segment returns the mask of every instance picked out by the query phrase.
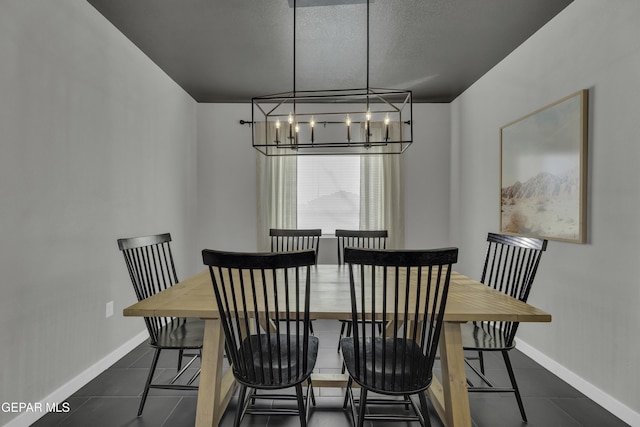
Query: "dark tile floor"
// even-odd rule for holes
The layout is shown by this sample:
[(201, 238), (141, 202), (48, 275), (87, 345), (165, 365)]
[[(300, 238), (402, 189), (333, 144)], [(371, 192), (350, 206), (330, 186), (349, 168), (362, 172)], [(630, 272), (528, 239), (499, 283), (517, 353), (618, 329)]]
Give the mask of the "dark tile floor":
[[(71, 427), (129, 427), (177, 427), (192, 426), (195, 420), (196, 396), (193, 391), (179, 391), (151, 390), (142, 417), (136, 417), (140, 397), (153, 353), (145, 343), (135, 349), (68, 399), (71, 411), (64, 414), (48, 414), (32, 425), (36, 427), (66, 426)], [(474, 427), (501, 427), (520, 426), (539, 427), (560, 426), (575, 427), (579, 426), (610, 427), (627, 425), (518, 351), (513, 350), (512, 359), (529, 419), (528, 425), (522, 422), (512, 393), (487, 394), (471, 393), (470, 398), (471, 411)], [(342, 409), (343, 389), (317, 388), (315, 393), (317, 405), (311, 412), (309, 427), (338, 427), (351, 425), (350, 416)], [(320, 338), (321, 348), (316, 368), (317, 372), (339, 372), (341, 363), (340, 355), (336, 352), (339, 323), (335, 321), (319, 321), (314, 321), (315, 334)], [(242, 426), (294, 426), (299, 424), (296, 417), (278, 416), (246, 416)], [(509, 384), (500, 356), (489, 355), (486, 359), (488, 376), (498, 384)], [(175, 369), (175, 355), (167, 351), (165, 357), (161, 357), (157, 374), (170, 379)], [(233, 399), (221, 422), (220, 426), (232, 426), (235, 403)], [(433, 412), (430, 420), (434, 427), (443, 426)], [(419, 425), (415, 423), (392, 423), (397, 426)], [(384, 427), (391, 423), (378, 422), (375, 427)]]

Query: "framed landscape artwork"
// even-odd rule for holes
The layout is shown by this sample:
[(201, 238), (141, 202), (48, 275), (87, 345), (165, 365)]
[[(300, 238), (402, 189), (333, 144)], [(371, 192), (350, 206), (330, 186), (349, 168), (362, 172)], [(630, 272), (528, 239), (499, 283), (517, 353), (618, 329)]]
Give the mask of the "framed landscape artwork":
[(502, 233), (521, 235), (579, 243), (586, 242), (586, 198), (587, 114), (588, 90), (584, 89), (500, 128), (501, 138), (501, 204), (500, 227)]

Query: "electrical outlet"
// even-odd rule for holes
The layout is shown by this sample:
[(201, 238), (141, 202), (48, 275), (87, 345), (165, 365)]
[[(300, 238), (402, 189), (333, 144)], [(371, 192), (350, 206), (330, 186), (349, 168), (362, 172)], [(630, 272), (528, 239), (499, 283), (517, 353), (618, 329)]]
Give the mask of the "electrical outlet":
[(109, 301), (111, 302), (106, 303), (105, 317), (108, 318), (112, 316), (114, 312), (114, 305), (113, 301)]

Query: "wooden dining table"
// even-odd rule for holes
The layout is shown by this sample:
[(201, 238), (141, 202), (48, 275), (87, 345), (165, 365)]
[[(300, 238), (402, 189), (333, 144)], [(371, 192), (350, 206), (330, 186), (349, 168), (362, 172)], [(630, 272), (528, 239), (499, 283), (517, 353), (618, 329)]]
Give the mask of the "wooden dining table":
[[(452, 272), (449, 293), (440, 340), (440, 358), (442, 382), (435, 377), (428, 391), (429, 397), (443, 423), (448, 427), (471, 426), (471, 420), (460, 324), (471, 321), (551, 322), (551, 315), (529, 304), (524, 303), (457, 272)], [(195, 426), (200, 427), (217, 426), (235, 390), (235, 382), (231, 369), (223, 370), (224, 350), (224, 339), (209, 271), (205, 270), (164, 291), (124, 309), (123, 315), (145, 317), (162, 316), (202, 318), (205, 324)], [(321, 319), (350, 319), (351, 313), (348, 267), (336, 265), (318, 265), (311, 268), (310, 318)], [(312, 374), (313, 387), (346, 387), (347, 374)]]

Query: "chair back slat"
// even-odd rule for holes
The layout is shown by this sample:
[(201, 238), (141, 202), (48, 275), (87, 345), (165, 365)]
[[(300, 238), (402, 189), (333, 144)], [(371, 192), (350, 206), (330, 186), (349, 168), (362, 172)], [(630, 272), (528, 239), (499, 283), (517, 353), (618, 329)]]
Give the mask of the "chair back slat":
[[(548, 243), (545, 239), (489, 233), (487, 237), (487, 249), (481, 278), (481, 282), (497, 290), (521, 301), (526, 302), (528, 298), (540, 261), (542, 254), (546, 249)], [(506, 346), (512, 346), (514, 341), (519, 322), (483, 322), (482, 328), (491, 328), (499, 332), (503, 337)]]
[(316, 261), (319, 248), (320, 238), (322, 231), (321, 229), (276, 229), (272, 228), (269, 233), (271, 246), (271, 252), (286, 252), (299, 251), (311, 249), (315, 251)]
[(343, 259), (344, 249), (347, 247), (374, 249), (387, 249), (388, 231), (386, 230), (351, 230), (337, 229), (335, 233), (338, 245), (338, 264), (343, 264)]
[[(353, 333), (352, 337), (354, 345), (355, 373), (349, 370), (355, 381), (377, 391), (385, 393), (408, 394), (425, 390), (431, 382), (433, 366), (441, 330), (453, 263), (457, 261), (458, 250), (454, 248), (414, 251), (398, 251), (348, 248), (344, 249), (344, 260), (349, 267)], [(376, 321), (387, 320), (388, 325), (380, 335)]]
[(239, 382), (250, 387), (281, 388), (303, 381), (310, 373), (308, 362), (309, 334), (309, 321), (310, 268), (315, 262), (315, 252), (311, 250), (283, 253), (237, 253), (209, 250), (203, 250), (203, 262), (208, 265), (225, 338), (227, 354), (231, 363), (234, 375)]
[[(178, 283), (178, 279), (170, 244), (172, 236), (168, 233), (155, 235), (118, 239), (118, 246), (124, 257), (137, 299), (141, 301)], [(151, 344), (155, 344), (158, 339), (158, 333), (167, 323), (184, 320), (165, 317), (145, 317), (145, 322), (150, 336)]]

